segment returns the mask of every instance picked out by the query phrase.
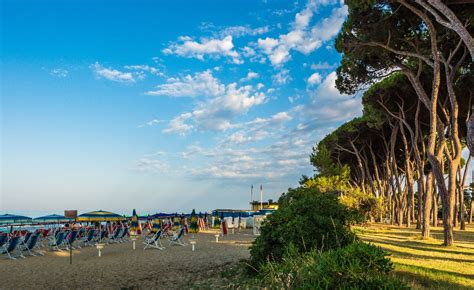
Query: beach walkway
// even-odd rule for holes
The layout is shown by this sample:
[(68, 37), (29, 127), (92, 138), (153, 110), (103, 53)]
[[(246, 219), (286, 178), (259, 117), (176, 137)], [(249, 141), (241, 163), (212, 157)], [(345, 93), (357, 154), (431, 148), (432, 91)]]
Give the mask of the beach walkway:
[[(96, 289), (115, 289), (120, 288), (139, 289), (179, 289), (188, 288), (202, 281), (219, 284), (207, 285), (212, 288), (223, 286), (226, 282), (220, 279), (219, 272), (233, 266), (240, 260), (249, 257), (249, 247), (254, 237), (251, 230), (246, 230), (239, 233), (220, 238), (217, 244), (213, 232), (194, 234), (197, 241), (196, 251), (192, 253), (190, 244), (186, 247), (176, 246), (168, 247), (168, 242), (164, 240), (165, 250), (148, 249), (144, 251), (142, 241), (138, 239), (136, 251), (132, 249), (132, 242), (106, 245), (102, 252), (102, 257), (98, 257), (96, 247), (90, 247), (74, 250), (73, 265), (69, 265), (69, 251), (55, 252), (46, 251), (45, 256), (29, 257), (25, 259), (12, 260), (0, 259), (0, 288), (5, 287), (9, 289), (44, 289), (48, 288), (63, 289), (77, 288)], [(189, 234), (183, 239), (187, 242), (191, 235)]]

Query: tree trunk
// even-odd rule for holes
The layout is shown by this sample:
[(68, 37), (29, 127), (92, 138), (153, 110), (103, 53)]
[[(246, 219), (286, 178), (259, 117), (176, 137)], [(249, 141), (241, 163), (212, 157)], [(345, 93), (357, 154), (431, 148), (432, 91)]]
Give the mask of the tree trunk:
[(434, 191), (433, 196), (433, 214), (432, 225), (433, 227), (437, 227), (438, 225), (438, 197), (435, 189), (433, 188)]
[[(457, 17), (455, 13), (445, 4), (440, 0), (427, 0), (429, 4), (426, 4), (424, 0), (417, 0), (416, 2), (423, 6), (426, 9), (435, 16), (437, 22), (449, 29), (455, 31), (463, 41), (470, 53), (472, 59), (474, 62), (474, 39), (466, 28), (463, 24)], [(446, 19), (442, 18), (445, 17)]]
[(433, 200), (432, 202), (433, 196), (433, 176), (431, 172), (430, 172), (427, 177), (426, 186), (426, 190), (423, 196), (423, 222), (422, 235), (423, 239), (428, 239), (430, 236), (430, 217), (432, 206)]
[(454, 227), (457, 227), (459, 219), (459, 210), (458, 206), (459, 202), (459, 196), (458, 192), (459, 192), (458, 188), (456, 188), (455, 201), (454, 209), (453, 224)]
[(463, 175), (461, 177), (461, 168), (459, 168), (458, 174), (460, 182), (459, 187), (458, 185), (459, 195), (458, 199), (459, 197), (460, 217), (459, 215), (460, 221), (460, 227), (461, 231), (466, 229), (464, 215), (465, 211), (464, 198), (464, 188), (465, 182), (467, 178), (467, 173), (469, 169), (470, 164), (472, 157), (470, 154), (466, 162)]
[(469, 223), (471, 224), (473, 219), (473, 215), (474, 203), (474, 198), (472, 195), (471, 197), (470, 207), (469, 216)]

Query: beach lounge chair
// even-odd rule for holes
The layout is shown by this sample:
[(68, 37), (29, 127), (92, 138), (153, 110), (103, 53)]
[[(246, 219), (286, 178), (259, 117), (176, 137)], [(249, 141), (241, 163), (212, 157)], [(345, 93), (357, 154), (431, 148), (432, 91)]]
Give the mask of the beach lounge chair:
[(124, 230), (124, 228), (117, 228), (112, 236), (112, 237), (109, 238), (109, 242), (107, 243), (111, 243), (118, 242), (118, 241), (122, 235)]
[(59, 232), (56, 236), (56, 237), (54, 241), (50, 243), (50, 246), (51, 250), (55, 250), (60, 251), (62, 250), (58, 247), (60, 246), (64, 243), (66, 234), (66, 232)]
[(127, 242), (128, 240), (129, 228), (124, 228), (122, 233), (118, 240), (120, 242)]
[(71, 249), (69, 248), (76, 249), (73, 246), (73, 245), (77, 238), (79, 232), (76, 230), (74, 230), (69, 233), (66, 240), (65, 240), (67, 247), (67, 249)]
[(6, 245), (8, 241), (8, 238), (7, 234), (2, 234), (4, 233), (0, 234), (0, 249), (1, 249)]
[(148, 248), (155, 248), (160, 250), (164, 250), (165, 248), (161, 243), (161, 241), (160, 240), (162, 231), (160, 230), (151, 238), (146, 239), (144, 242), (145, 245), (144, 250)]
[(89, 230), (86, 234), (84, 238), (81, 240), (82, 246), (92, 246), (92, 242), (96, 231), (93, 229), (89, 229)]
[(25, 246), (28, 242), (30, 238), (32, 235), (32, 233), (31, 232), (27, 232), (24, 236), (22, 240), (21, 238), (20, 245), (21, 246)]
[(103, 241), (104, 241), (104, 240), (107, 236), (107, 230), (105, 229), (101, 231), (100, 234), (98, 234), (96, 238), (96, 242)]
[(185, 228), (183, 227), (181, 227), (177, 234), (173, 235), (169, 240), (169, 246), (173, 245), (174, 244), (182, 246), (186, 246), (187, 245), (182, 239), (182, 238), (184, 235)]
[(16, 260), (16, 258), (12, 256), (12, 254), (16, 249), (20, 255), (19, 256), (24, 258), (23, 254), (22, 253), (19, 249), (18, 247), (20, 243), (20, 237), (18, 236), (14, 237), (12, 237), (9, 242), (4, 248), (2, 252), (2, 254), (6, 254), (8, 259)]
[[(40, 237), (40, 233), (34, 233), (29, 239), (29, 240), (27, 244), (20, 247), (20, 251), (24, 252), (25, 250), (31, 256), (36, 256), (35, 254), (44, 255), (42, 254), (44, 253), (34, 251), (34, 247), (35, 248), (37, 244)], [(34, 255), (33, 252), (35, 253)]]

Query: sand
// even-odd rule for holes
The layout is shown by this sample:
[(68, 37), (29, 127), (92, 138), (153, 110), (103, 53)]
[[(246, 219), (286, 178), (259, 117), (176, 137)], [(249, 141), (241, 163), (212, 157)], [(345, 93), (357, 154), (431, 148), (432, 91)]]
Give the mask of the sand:
[[(191, 246), (169, 246), (167, 241), (163, 239), (164, 250), (151, 249), (143, 250), (143, 244), (141, 240), (136, 241), (136, 250), (132, 250), (132, 242), (106, 245), (102, 252), (102, 256), (98, 257), (97, 249), (90, 247), (79, 249), (73, 251), (73, 264), (69, 265), (69, 251), (57, 252), (46, 251), (44, 256), (28, 257), (26, 259), (8, 260), (2, 255), (0, 259), (0, 289), (7, 289), (112, 289), (124, 288), (139, 289), (186, 289), (191, 288), (195, 285), (203, 285), (207, 288), (226, 287), (226, 282), (220, 278), (220, 272), (230, 267), (234, 267), (242, 259), (249, 257), (249, 247), (254, 237), (249, 229), (239, 233), (231, 234), (219, 238), (219, 243), (215, 242), (214, 232), (194, 234), (197, 241), (195, 252), (191, 252)], [(188, 234), (183, 238), (187, 243), (192, 234)]]

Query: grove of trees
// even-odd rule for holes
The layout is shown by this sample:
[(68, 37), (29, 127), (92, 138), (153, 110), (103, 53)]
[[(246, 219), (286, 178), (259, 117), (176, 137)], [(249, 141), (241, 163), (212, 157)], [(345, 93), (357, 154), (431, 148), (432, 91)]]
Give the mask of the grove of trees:
[(348, 202), (367, 207), (371, 218), (378, 220), (387, 220), (394, 224), (410, 226), (415, 223), (424, 238), (430, 237), (430, 227), (438, 224), (438, 209), (441, 214), (445, 246), (454, 244), (453, 229), (457, 226), (465, 230), (465, 222), (472, 222), (473, 199), (465, 201), (464, 188), (467, 178), (471, 156), (466, 161), (461, 156), (466, 146), (467, 126), (474, 100), (474, 41), (472, 36), (474, 29), (474, 4), (470, 1), (414, 0), (347, 0), (349, 15), (336, 41), (336, 47), (343, 55), (336, 84), (341, 93), (352, 94), (363, 91), (363, 115), (344, 124), (327, 136), (314, 147), (311, 161), (319, 174), (308, 180), (302, 180), (309, 186), (331, 186)]

